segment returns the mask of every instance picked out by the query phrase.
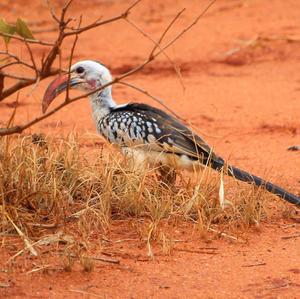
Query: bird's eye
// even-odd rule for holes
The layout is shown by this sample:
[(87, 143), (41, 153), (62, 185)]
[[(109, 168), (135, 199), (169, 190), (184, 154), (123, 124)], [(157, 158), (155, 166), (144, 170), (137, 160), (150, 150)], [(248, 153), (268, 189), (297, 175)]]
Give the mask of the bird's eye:
[(84, 72), (85, 71), (83, 67), (79, 66), (78, 68), (77, 66), (76, 73), (80, 74)]

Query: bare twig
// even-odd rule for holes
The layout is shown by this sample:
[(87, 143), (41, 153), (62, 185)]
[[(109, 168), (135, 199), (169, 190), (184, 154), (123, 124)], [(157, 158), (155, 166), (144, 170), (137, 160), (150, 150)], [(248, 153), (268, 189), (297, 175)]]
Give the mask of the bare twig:
[(149, 55), (149, 57), (153, 57), (152, 56), (157, 48), (159, 48), (161, 51), (160, 45), (162, 41), (166, 35), (167, 33), (176, 21), (185, 10), (186, 9), (182, 9), (172, 20), (166, 28), (162, 35), (161, 36), (156, 44), (156, 47), (153, 48)]
[(50, 13), (52, 17), (54, 20), (55, 21), (59, 24), (59, 22), (60, 22), (58, 18), (55, 14), (54, 10), (51, 6), (49, 2), (49, 0), (46, 0), (47, 5), (50, 11)]
[[(167, 44), (164, 46), (163, 50), (167, 48), (176, 41), (189, 30), (198, 23), (198, 22), (201, 18), (206, 12), (217, 0), (212, 0), (207, 6), (195, 19), (190, 25), (185, 28), (173, 39)], [(156, 55), (152, 55), (155, 57), (160, 54), (161, 50)]]
[(126, 19), (132, 9), (142, 1), (143, 0), (138, 0), (131, 5), (121, 14), (115, 17), (111, 18), (101, 21), (101, 18), (99, 21), (99, 19), (91, 24), (84, 27), (79, 28), (75, 30), (70, 31), (65, 33), (65, 36), (68, 36), (82, 33), (82, 32), (95, 28), (109, 23), (114, 22), (121, 19)]
[(55, 44), (48, 42), (40, 40), (34, 39), (29, 39), (10, 34), (6, 33), (0, 32), (0, 36), (6, 37), (10, 37), (10, 38), (18, 40), (24, 42), (26, 41), (28, 43), (37, 44), (47, 46), (54, 46)]
[(41, 75), (49, 73), (52, 65), (57, 56), (60, 51), (60, 47), (63, 42), (64, 38), (64, 31), (66, 27), (67, 24), (65, 20), (65, 16), (67, 9), (72, 1), (68, 1), (65, 6), (62, 8), (61, 15), (59, 22), (59, 31), (57, 39), (55, 44), (50, 51), (47, 56), (42, 66), (41, 73)]
[(152, 95), (147, 91), (141, 88), (127, 82), (121, 81), (119, 81), (118, 84), (124, 85), (136, 90), (149, 97), (160, 104), (162, 106), (177, 118), (185, 122), (185, 120), (183, 119), (178, 115), (171, 109), (166, 105), (164, 104), (162, 100)]
[(32, 64), (34, 69), (36, 73), (36, 82), (38, 79), (39, 75), (39, 71), (35, 62), (35, 60), (31, 49), (27, 41), (25, 41), (25, 44), (28, 50)]
[(22, 63), (15, 61), (8, 63), (0, 67), (0, 71), (1, 70), (5, 68), (9, 67), (13, 65), (18, 65)]
[[(78, 32), (75, 36), (75, 38), (72, 46), (69, 60), (68, 73), (68, 77), (66, 93), (65, 101), (68, 101), (69, 99), (69, 84), (70, 80), (71, 72), (70, 72), (72, 64), (74, 53), (75, 48), (78, 40), (79, 33)], [(82, 16), (80, 16), (80, 18), (78, 26), (79, 28), (82, 20)]]
[(29, 81), (31, 82), (37, 79), (34, 78), (32, 77), (23, 77), (16, 75), (5, 72), (4, 72), (1, 74), (5, 77), (6, 77), (10, 78), (24, 81)]
[(1, 71), (0, 69), (0, 96), (2, 92), (4, 87), (4, 79), (5, 77)]
[[(160, 44), (162, 40), (162, 36), (158, 42), (157, 42), (149, 35), (145, 32), (138, 26), (133, 22), (127, 18), (125, 20), (138, 31), (147, 38), (153, 43), (160, 49), (161, 49)], [(178, 67), (166, 52), (163, 52), (164, 55), (168, 60), (173, 67), (178, 77), (183, 89), (185, 89), (180, 71)], [(175, 22), (179, 17), (185, 10), (185, 8), (180, 11), (168, 26), (167, 30), (169, 27), (170, 29), (170, 25), (175, 23)]]
[(0, 67), (0, 70), (14, 64), (20, 64), (32, 69), (34, 69), (34, 66), (29, 64), (26, 62), (20, 59), (18, 56), (11, 53), (7, 51), (0, 51), (0, 55), (5, 55), (15, 60), (15, 62), (12, 62), (4, 65)]

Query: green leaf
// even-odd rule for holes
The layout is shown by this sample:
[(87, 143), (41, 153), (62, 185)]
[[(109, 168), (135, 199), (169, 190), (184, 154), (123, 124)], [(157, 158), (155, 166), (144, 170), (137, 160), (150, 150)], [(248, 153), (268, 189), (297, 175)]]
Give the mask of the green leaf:
[[(9, 25), (4, 19), (0, 18), (0, 32), (3, 33), (9, 34), (13, 35), (15, 33), (16, 29), (16, 27), (12, 25)], [(12, 37), (7, 37), (5, 36), (3, 37), (6, 45), (7, 46), (11, 38)]]
[(34, 39), (33, 35), (26, 23), (22, 20), (23, 19), (18, 18), (16, 24), (16, 32), (22, 37), (28, 39)]

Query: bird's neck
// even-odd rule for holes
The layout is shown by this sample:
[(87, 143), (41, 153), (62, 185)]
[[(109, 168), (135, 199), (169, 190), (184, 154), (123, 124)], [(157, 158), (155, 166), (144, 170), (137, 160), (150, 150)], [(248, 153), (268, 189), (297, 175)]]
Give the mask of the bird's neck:
[(97, 93), (93, 94), (89, 97), (92, 108), (93, 117), (96, 124), (97, 125), (100, 119), (101, 119), (108, 114), (109, 114), (112, 108), (116, 107), (116, 104), (112, 97), (111, 88), (110, 86), (109, 86)]

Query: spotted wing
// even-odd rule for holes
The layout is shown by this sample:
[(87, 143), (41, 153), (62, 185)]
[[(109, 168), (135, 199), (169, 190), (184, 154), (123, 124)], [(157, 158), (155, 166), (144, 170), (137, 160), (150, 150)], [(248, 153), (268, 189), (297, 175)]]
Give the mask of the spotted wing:
[[(202, 159), (205, 163), (209, 157), (214, 160), (220, 159), (212, 152), (210, 147), (197, 135), (176, 119), (163, 111), (145, 104), (132, 103), (126, 105), (117, 107), (112, 110), (109, 117), (119, 124), (118, 125), (114, 124), (114, 128), (118, 130), (113, 130), (109, 133), (111, 142), (117, 141), (125, 146), (146, 146), (151, 150), (168, 152), (181, 155), (183, 154), (195, 159)], [(126, 133), (120, 138), (120, 132)]]

